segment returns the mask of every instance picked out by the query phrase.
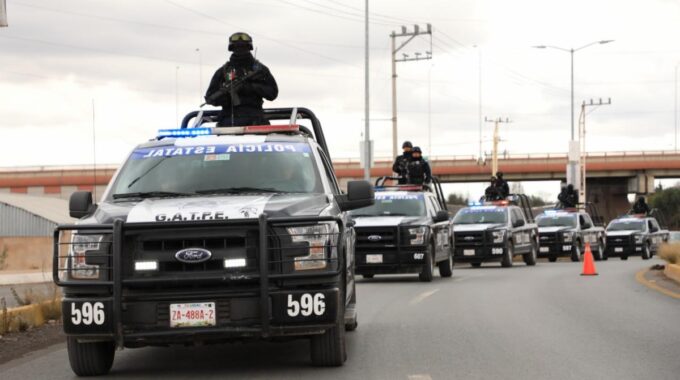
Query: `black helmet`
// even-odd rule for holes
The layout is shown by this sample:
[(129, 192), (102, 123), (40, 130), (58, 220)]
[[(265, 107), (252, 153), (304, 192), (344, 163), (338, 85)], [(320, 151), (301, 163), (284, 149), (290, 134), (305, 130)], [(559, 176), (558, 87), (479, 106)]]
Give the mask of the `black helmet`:
[(229, 37), (229, 41), (228, 50), (233, 51), (235, 46), (247, 46), (249, 50), (253, 50), (252, 38), (249, 34), (242, 32), (236, 32)]
[(414, 146), (412, 152), (415, 153), (421, 153), (422, 155), (422, 151), (420, 147), (416, 146), (415, 148)]
[(413, 146), (411, 142), (409, 141), (404, 141), (402, 145), (402, 149), (405, 148), (413, 148)]
[(503, 177), (503, 173), (499, 171), (499, 172), (496, 173), (496, 177), (499, 179), (502, 179)]

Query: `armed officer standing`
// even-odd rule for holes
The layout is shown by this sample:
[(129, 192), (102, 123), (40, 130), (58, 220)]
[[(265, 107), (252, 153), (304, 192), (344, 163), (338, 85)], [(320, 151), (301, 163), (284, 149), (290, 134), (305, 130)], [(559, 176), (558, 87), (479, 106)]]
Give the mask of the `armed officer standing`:
[(263, 98), (272, 102), (278, 95), (277, 83), (267, 67), (255, 59), (251, 53), (253, 49), (252, 38), (246, 33), (239, 32), (232, 34), (229, 38), (228, 50), (232, 53), (228, 62), (218, 69), (213, 76), (205, 96), (206, 103), (216, 106), (221, 106), (222, 109), (218, 117), (218, 126), (242, 126), (264, 124), (270, 124), (264, 117), (263, 108)]
[(650, 209), (648, 205), (645, 201), (644, 197), (640, 196), (634, 204), (631, 210), (633, 214), (642, 214), (647, 215), (650, 213)]
[(402, 144), (403, 154), (396, 157), (392, 167), (393, 172), (399, 176), (399, 184), (404, 184), (408, 183), (408, 165), (411, 160), (412, 156), (412, 150), (413, 146), (410, 141), (406, 141)]
[(420, 185), (432, 182), (432, 177), (431, 170), (428, 162), (422, 158), (422, 153), (421, 148), (417, 146), (413, 148), (410, 162), (409, 162), (407, 167), (408, 175), (408, 183)]
[(503, 178), (503, 174), (502, 172), (498, 172), (497, 171), (496, 176), (495, 186), (499, 195), (501, 199), (506, 199), (509, 195), (509, 187), (508, 182)]

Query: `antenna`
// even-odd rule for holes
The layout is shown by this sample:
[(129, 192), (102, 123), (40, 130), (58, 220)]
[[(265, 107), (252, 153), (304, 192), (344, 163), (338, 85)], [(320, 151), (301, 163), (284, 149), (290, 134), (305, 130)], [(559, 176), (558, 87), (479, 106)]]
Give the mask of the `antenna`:
[(96, 194), (97, 181), (96, 174), (96, 145), (95, 122), (95, 100), (93, 97), (92, 102), (92, 138), (93, 160), (93, 196), (95, 203), (97, 199)]

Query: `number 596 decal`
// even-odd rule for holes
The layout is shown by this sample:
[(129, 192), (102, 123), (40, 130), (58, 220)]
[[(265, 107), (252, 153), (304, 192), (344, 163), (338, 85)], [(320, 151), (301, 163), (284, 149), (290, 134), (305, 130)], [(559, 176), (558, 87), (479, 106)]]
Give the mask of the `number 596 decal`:
[(291, 293), (287, 296), (287, 315), (290, 317), (297, 317), (299, 316), (308, 317), (312, 315), (317, 316), (322, 316), (325, 312), (326, 308), (325, 301), (325, 295), (322, 293), (317, 293), (313, 295), (309, 293), (305, 293), (300, 296), (298, 301)]
[(78, 306), (76, 303), (71, 303), (71, 323), (74, 325), (103, 325), (105, 321), (104, 303), (100, 302), (84, 302)]

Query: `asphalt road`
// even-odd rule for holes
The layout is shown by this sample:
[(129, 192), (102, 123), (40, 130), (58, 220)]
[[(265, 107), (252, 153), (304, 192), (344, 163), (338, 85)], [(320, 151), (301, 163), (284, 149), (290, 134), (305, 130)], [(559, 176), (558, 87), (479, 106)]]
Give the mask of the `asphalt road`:
[[(377, 278), (359, 284), (359, 329), (348, 334), (348, 360), (344, 367), (325, 369), (309, 367), (307, 342), (235, 344), (187, 348), (154, 348), (132, 349), (118, 352), (111, 374), (115, 378), (156, 378), (341, 379), (613, 379), (680, 379), (680, 302), (643, 286), (635, 281), (635, 272), (653, 263), (633, 258), (625, 262), (614, 259), (598, 263), (598, 277), (580, 277), (580, 264), (540, 262), (534, 269), (518, 264), (507, 270), (494, 265), (475, 269), (456, 266), (453, 279), (436, 278), (432, 283), (418, 283), (415, 276)], [(72, 379), (65, 348), (62, 343), (0, 367), (0, 378), (5, 379)]]

